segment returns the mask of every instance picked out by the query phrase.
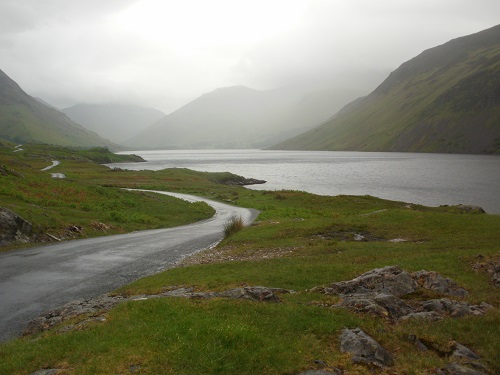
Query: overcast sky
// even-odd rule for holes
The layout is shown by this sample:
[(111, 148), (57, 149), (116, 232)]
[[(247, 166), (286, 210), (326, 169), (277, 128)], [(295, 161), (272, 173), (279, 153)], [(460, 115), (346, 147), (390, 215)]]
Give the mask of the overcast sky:
[(470, 34), (497, 25), (500, 13), (500, 1), (495, 0), (0, 0), (0, 68), (31, 95), (39, 97), (60, 108), (78, 103), (122, 102), (154, 107), (168, 113), (204, 93), (224, 86), (243, 85), (258, 89), (266, 89), (299, 84), (326, 83), (332, 87), (360, 89), (368, 93), (395, 68), (424, 50), (460, 36)]

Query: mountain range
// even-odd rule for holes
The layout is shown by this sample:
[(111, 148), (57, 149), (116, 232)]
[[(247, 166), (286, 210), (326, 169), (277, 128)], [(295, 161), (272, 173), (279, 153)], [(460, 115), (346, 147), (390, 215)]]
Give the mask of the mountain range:
[(477, 33), (452, 40), (442, 45), (426, 50), (394, 71), (370, 94), (352, 101), (360, 93), (353, 90), (340, 90), (327, 86), (321, 88), (287, 87), (271, 90), (256, 90), (243, 86), (224, 87), (205, 94), (166, 116), (159, 111), (148, 108), (119, 105), (77, 105), (64, 110), (68, 115), (47, 104), (28, 95), (0, 69), (0, 138), (19, 143), (42, 143), (81, 147), (104, 146), (115, 150), (120, 147), (103, 136), (132, 149), (268, 148), (279, 149), (475, 153), (500, 153), (500, 25)]
[(397, 69), (370, 94), (351, 103), (318, 127), (276, 145), (272, 149), (329, 150), (373, 151), (396, 151), (454, 153), (500, 153), (500, 25), (480, 32), (452, 40), (442, 45), (427, 50), (403, 64)]
[(41, 143), (75, 147), (92, 147), (97, 146), (117, 149), (118, 145), (101, 137), (97, 134), (86, 129), (79, 124), (71, 120), (64, 114), (59, 111), (40, 102), (23, 91), (17, 83), (0, 70), (0, 138), (17, 143)]
[(260, 148), (267, 147), (300, 133), (317, 125), (329, 117), (351, 98), (355, 97), (357, 93), (345, 90), (324, 89), (307, 92), (304, 88), (290, 87), (261, 91), (242, 86), (234, 86), (217, 89), (203, 95), (163, 118), (141, 132), (136, 136), (124, 142), (125, 145), (137, 149), (171, 149), (232, 148)]
[(117, 143), (123, 142), (134, 136), (139, 132), (165, 116), (164, 112), (151, 108), (147, 108), (134, 105), (110, 103), (111, 104), (78, 104), (61, 110), (69, 117), (69, 118), (82, 125), (89, 130), (96, 132), (101, 136), (111, 140)]

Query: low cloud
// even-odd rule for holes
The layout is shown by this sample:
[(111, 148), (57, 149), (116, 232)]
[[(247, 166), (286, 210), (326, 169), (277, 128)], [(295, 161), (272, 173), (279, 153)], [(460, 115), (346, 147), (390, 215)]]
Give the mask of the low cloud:
[(297, 85), (325, 84), (370, 91), (392, 70), (424, 50), (457, 37), (470, 34), (495, 25), (500, 6), (497, 1), (484, 0), (480, 3), (463, 0), (410, 0), (406, 1), (386, 0), (355, 0), (347, 2), (324, 0), (275, 0), (271, 1), (205, 0), (168, 1), (164, 0), (92, 0), (83, 2), (60, 0), (35, 1), (0, 0), (0, 67), (29, 93), (62, 107), (81, 102), (126, 102), (155, 107), (168, 112), (206, 92), (224, 86), (243, 84), (260, 89)]

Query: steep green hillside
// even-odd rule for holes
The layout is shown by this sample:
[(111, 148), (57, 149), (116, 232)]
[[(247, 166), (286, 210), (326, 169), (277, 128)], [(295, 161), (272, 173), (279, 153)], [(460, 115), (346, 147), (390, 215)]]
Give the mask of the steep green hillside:
[(55, 109), (48, 107), (27, 94), (0, 69), (0, 137), (18, 143), (43, 143), (78, 147), (103, 146), (117, 149), (116, 145), (109, 141), (100, 137), (96, 133), (90, 132)]
[(500, 25), (475, 34), (453, 40), (443, 45), (427, 50), (399, 67), (371, 94), (350, 105), (322, 125), (305, 133), (273, 147), (279, 149), (342, 150), (369, 151), (449, 152), (458, 153), (500, 153)]

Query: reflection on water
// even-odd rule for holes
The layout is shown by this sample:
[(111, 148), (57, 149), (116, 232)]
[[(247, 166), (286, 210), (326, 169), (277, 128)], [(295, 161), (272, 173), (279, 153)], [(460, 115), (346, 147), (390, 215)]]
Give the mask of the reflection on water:
[(139, 170), (143, 169), (154, 170), (176, 167), (183, 167), (201, 171), (227, 171), (241, 175), (266, 180), (267, 184), (251, 186), (248, 188), (263, 190), (278, 190), (282, 189), (301, 190), (323, 195), (370, 195), (389, 199), (432, 206), (445, 205), (466, 204), (481, 205), (487, 212), (500, 214), (500, 157), (492, 155), (422, 154), (412, 153), (329, 152), (246, 150), (162, 150), (158, 151), (133, 151), (148, 161), (147, 163), (125, 163), (108, 165), (128, 169)]

